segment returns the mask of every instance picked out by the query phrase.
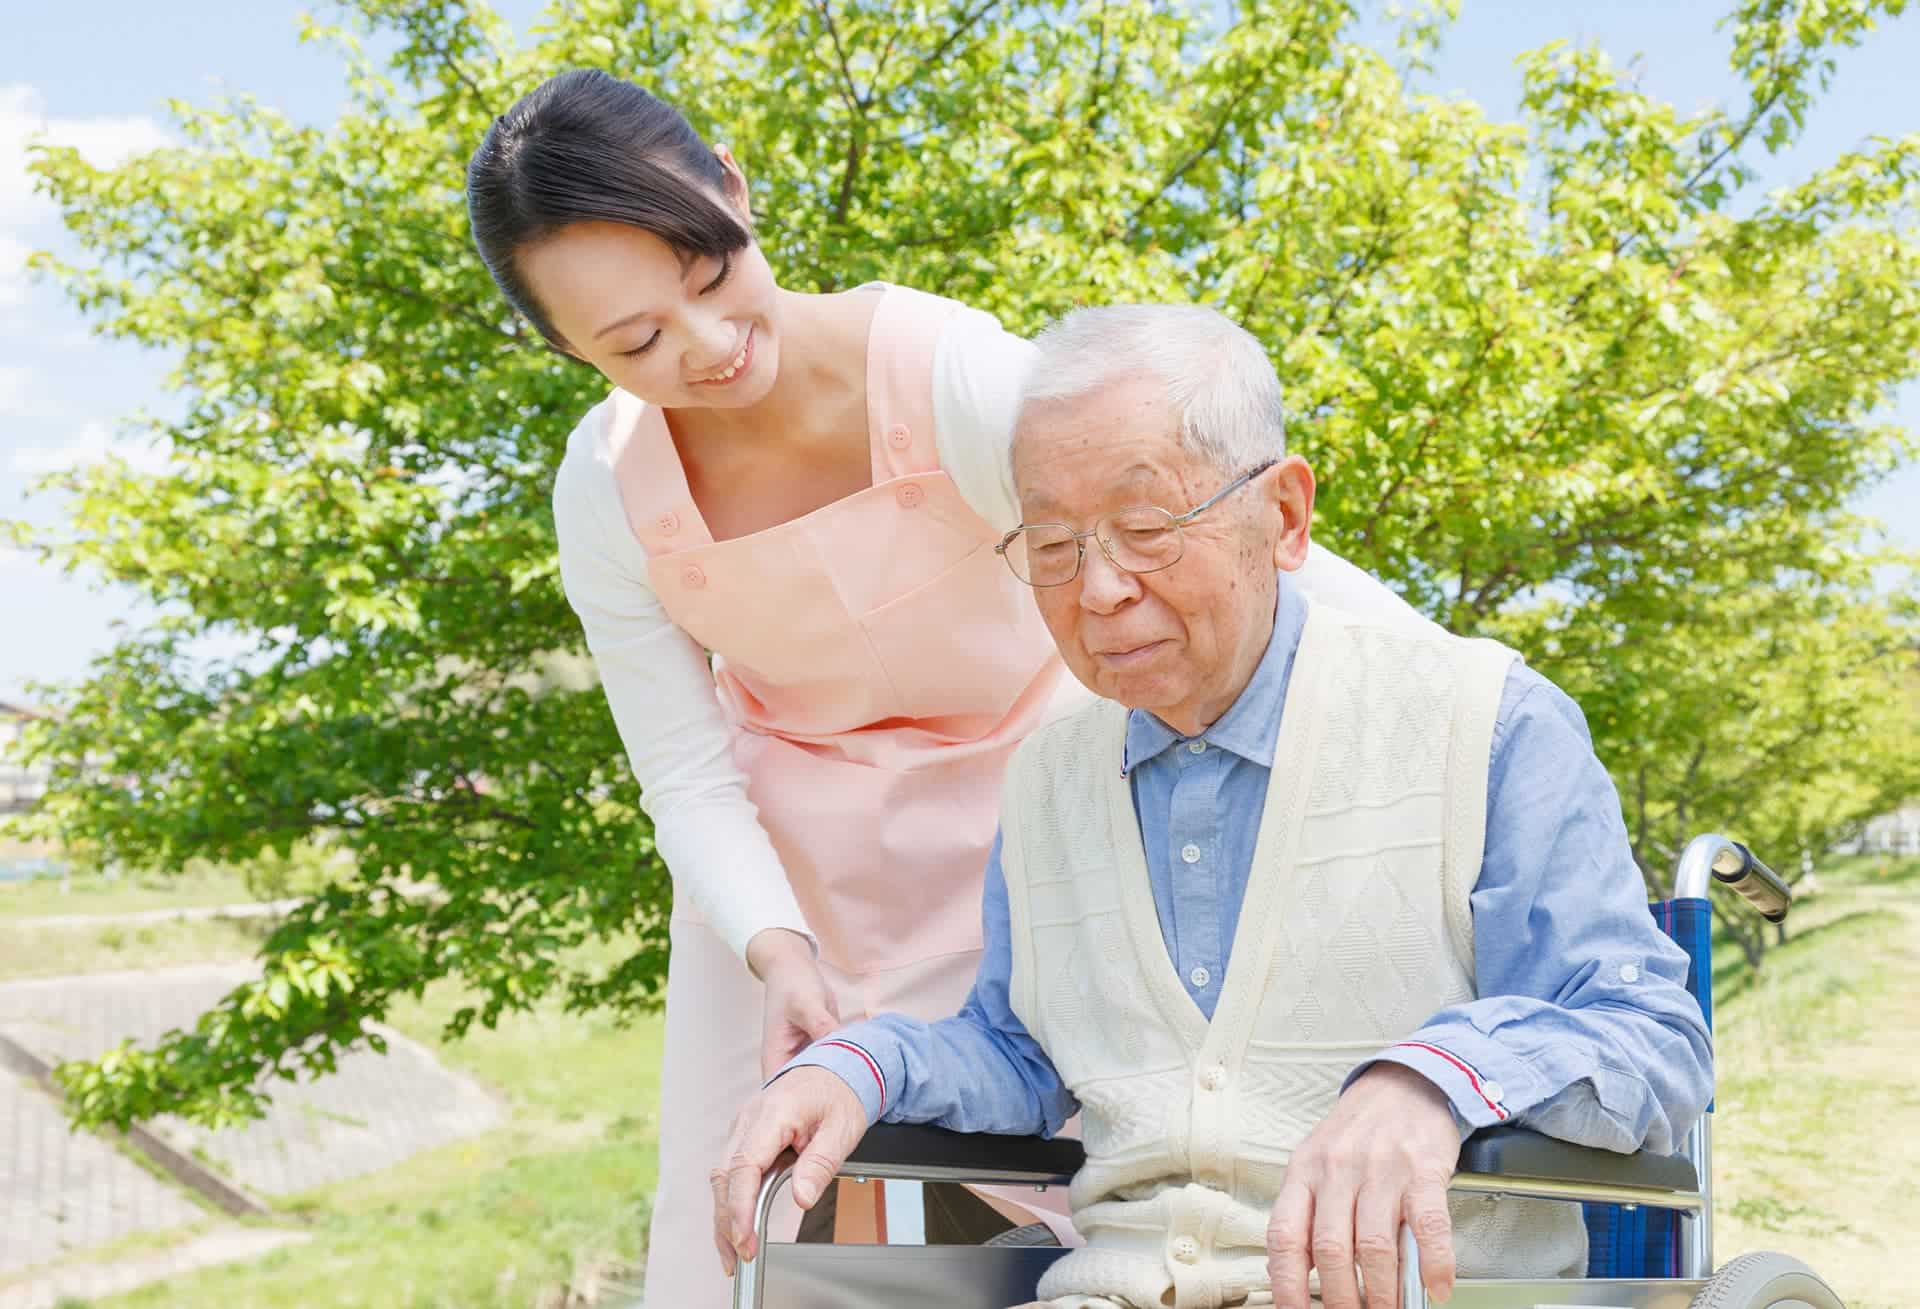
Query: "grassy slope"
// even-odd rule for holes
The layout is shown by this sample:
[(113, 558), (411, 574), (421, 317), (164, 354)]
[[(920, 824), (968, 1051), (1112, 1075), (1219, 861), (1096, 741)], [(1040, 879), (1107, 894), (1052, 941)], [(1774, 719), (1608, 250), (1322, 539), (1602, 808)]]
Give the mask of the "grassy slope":
[(1913, 1303), (1911, 1254), (1920, 1240), (1920, 947), (1920, 859), (1846, 860), (1823, 873), (1820, 890), (1795, 909), (1790, 942), (1770, 953), (1756, 982), (1738, 968), (1722, 974), (1717, 1054), (1721, 1074), (1715, 1128), (1716, 1257), (1721, 1262), (1750, 1249), (1777, 1249), (1802, 1259), (1827, 1279), (1853, 1309), (1901, 1309)]

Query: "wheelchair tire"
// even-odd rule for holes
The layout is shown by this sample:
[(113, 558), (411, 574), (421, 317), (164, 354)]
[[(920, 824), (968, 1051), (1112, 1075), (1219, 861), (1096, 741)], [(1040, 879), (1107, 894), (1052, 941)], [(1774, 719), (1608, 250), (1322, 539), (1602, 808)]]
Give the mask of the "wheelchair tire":
[(1845, 1309), (1844, 1303), (1821, 1278), (1800, 1261), (1776, 1252), (1755, 1252), (1738, 1257), (1717, 1271), (1692, 1302), (1691, 1309), (1769, 1309), (1773, 1306), (1804, 1305), (1811, 1309)]

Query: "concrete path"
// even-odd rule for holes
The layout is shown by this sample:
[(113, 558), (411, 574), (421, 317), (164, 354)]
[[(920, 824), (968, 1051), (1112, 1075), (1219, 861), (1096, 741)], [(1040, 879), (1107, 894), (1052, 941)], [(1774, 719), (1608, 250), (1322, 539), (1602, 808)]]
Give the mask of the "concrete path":
[(245, 920), (283, 917), (304, 903), (303, 899), (293, 898), (269, 901), (93, 914), (36, 915), (9, 919), (11, 925), (22, 928), (61, 928), (103, 926), (134, 926), (159, 923), (214, 920)]
[[(502, 1106), (476, 1082), (439, 1065), (429, 1051), (391, 1030), (381, 1029), (390, 1044), (386, 1057), (365, 1050), (342, 1058), (336, 1074), (313, 1083), (270, 1083), (274, 1104), (261, 1122), (214, 1132), (168, 1117), (146, 1124), (157, 1136), (258, 1196), (286, 1195), (386, 1168), (420, 1151), (488, 1130), (503, 1120)], [(93, 1244), (189, 1221), (204, 1212), (97, 1136), (71, 1133), (59, 1108), (42, 1092), (8, 1076), (0, 1112), (0, 1245), (0, 1277)], [(0, 1034), (47, 1062), (96, 1056), (126, 1037), (145, 1044), (174, 1028), (185, 1028), (253, 970), (249, 965), (198, 965), (192, 967), (0, 983)]]
[(147, 1252), (101, 1263), (80, 1263), (47, 1270), (28, 1279), (0, 1287), (0, 1309), (55, 1309), (64, 1300), (91, 1300), (120, 1293), (217, 1263), (258, 1258), (283, 1246), (312, 1239), (304, 1232), (236, 1226), (213, 1231), (164, 1250)]
[(184, 1225), (204, 1217), (204, 1212), (183, 1190), (151, 1175), (107, 1140), (92, 1134), (73, 1134), (60, 1106), (50, 1096), (7, 1071), (0, 1070), (0, 1276), (61, 1259), (79, 1250), (130, 1235)]

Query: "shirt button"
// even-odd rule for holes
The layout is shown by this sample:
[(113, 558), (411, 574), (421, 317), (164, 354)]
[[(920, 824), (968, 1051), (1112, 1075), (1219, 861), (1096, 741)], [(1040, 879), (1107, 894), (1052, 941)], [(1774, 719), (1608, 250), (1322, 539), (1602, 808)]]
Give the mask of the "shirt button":
[(1483, 1084), (1481, 1089), (1484, 1096), (1489, 1100), (1498, 1104), (1504, 1097), (1504, 1089), (1500, 1083), (1490, 1081)]
[(917, 507), (922, 501), (925, 495), (919, 484), (909, 482), (900, 486), (896, 492), (896, 498), (901, 507), (909, 509)]
[(911, 444), (911, 431), (905, 424), (896, 424), (891, 427), (887, 437), (888, 444), (895, 450), (903, 450)]
[(1218, 1091), (1226, 1085), (1227, 1075), (1225, 1068), (1220, 1065), (1215, 1065), (1206, 1069), (1201, 1078), (1201, 1083), (1204, 1089), (1211, 1091)]
[(692, 589), (699, 589), (704, 587), (706, 583), (706, 575), (698, 566), (689, 565), (682, 570), (681, 578), (685, 586)]
[(1198, 1243), (1191, 1237), (1182, 1236), (1173, 1242), (1173, 1252), (1175, 1259), (1182, 1263), (1191, 1264), (1196, 1262), (1199, 1256)]
[(1200, 860), (1202, 852), (1198, 845), (1190, 842), (1183, 846), (1180, 852), (1182, 860), (1190, 865)]
[(660, 515), (656, 520), (656, 527), (663, 534), (671, 535), (676, 532), (680, 524), (679, 516), (671, 510)]
[(1211, 973), (1205, 966), (1197, 966), (1190, 972), (1190, 983), (1197, 989), (1203, 989), (1211, 982)]
[(1630, 984), (1634, 983), (1640, 978), (1640, 969), (1634, 964), (1629, 963), (1620, 967), (1618, 975), (1621, 981)]
[(1188, 743), (1187, 747), (1190, 753), (1195, 755), (1199, 755), (1204, 753), (1207, 747), (1205, 741), (1196, 739)]

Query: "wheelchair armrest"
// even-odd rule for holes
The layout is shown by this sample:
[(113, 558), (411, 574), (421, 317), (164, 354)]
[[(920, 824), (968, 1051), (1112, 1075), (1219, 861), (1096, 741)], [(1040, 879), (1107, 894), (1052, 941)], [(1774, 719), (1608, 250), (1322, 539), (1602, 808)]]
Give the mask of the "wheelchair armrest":
[(883, 1123), (872, 1126), (841, 1168), (841, 1175), (911, 1180), (1060, 1185), (1068, 1183), (1084, 1162), (1084, 1150), (1079, 1140), (957, 1132), (937, 1127)]
[(1463, 1144), (1457, 1172), (1608, 1187), (1632, 1187), (1659, 1191), (1690, 1192), (1697, 1190), (1698, 1180), (1693, 1163), (1681, 1155), (1660, 1155), (1645, 1151), (1629, 1155), (1565, 1142), (1524, 1128), (1496, 1127), (1478, 1131)]

